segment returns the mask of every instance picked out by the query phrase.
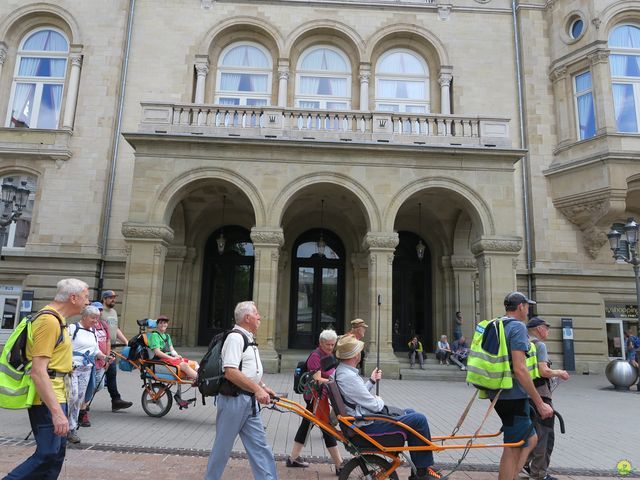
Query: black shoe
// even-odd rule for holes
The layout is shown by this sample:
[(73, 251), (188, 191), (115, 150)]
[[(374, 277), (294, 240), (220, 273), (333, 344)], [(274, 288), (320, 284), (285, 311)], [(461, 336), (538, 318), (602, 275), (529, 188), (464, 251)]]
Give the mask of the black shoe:
[(309, 463), (304, 461), (301, 457), (297, 457), (296, 459), (291, 459), (291, 457), (288, 457), (286, 462), (286, 466), (288, 467), (297, 468), (305, 468), (309, 467)]
[(527, 464), (525, 464), (522, 469), (519, 475), (522, 478), (529, 478), (531, 474), (530, 466)]
[(131, 402), (125, 401), (121, 399), (116, 399), (118, 400), (112, 400), (112, 411), (118, 411), (116, 410), (126, 409), (132, 406), (134, 404)]
[(560, 480), (556, 477), (552, 476), (548, 474), (542, 479), (545, 480)]
[(421, 468), (419, 473), (414, 475), (413, 473), (410, 475), (409, 480), (438, 480), (442, 476), (440, 472), (428, 466), (423, 472)]

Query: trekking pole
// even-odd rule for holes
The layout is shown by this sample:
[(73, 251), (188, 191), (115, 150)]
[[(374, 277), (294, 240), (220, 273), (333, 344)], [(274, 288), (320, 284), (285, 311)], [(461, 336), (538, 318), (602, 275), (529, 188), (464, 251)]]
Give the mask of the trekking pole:
[[(377, 317), (376, 338), (377, 353), (376, 362), (376, 369), (379, 370), (380, 366), (380, 328), (381, 310), (382, 298), (381, 294), (378, 294), (377, 301)], [(380, 381), (376, 382), (376, 395), (379, 395), (379, 391)]]

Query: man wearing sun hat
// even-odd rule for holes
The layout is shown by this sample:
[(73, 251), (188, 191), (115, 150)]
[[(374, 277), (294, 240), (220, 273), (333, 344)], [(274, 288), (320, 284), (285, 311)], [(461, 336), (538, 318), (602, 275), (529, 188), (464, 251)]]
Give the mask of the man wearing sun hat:
[[(383, 399), (373, 394), (372, 390), (381, 378), (382, 371), (375, 368), (367, 382), (359, 376), (357, 367), (364, 347), (364, 342), (351, 335), (344, 335), (338, 340), (335, 351), (336, 357), (340, 362), (334, 374), (334, 379), (343, 397), (348, 416), (360, 416), (381, 413), (388, 413)], [(432, 451), (411, 451), (411, 458), (417, 469), (417, 475), (412, 474), (409, 478), (415, 480), (437, 479), (441, 476), (432, 468), (434, 462)], [(426, 438), (431, 439), (429, 427), (426, 416), (407, 408), (402, 415), (395, 418), (412, 428)], [(369, 434), (378, 434), (397, 431), (398, 427), (392, 423), (381, 421), (360, 421), (355, 424)], [(424, 445), (424, 442), (408, 433), (408, 442), (410, 446)]]

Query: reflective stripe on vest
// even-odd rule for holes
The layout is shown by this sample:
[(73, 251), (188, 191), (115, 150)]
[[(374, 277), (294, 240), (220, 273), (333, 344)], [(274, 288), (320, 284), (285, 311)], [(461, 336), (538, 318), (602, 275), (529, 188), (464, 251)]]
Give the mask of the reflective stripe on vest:
[[(508, 351), (503, 322), (499, 318), (492, 320), (484, 320), (477, 325), (471, 345), (469, 354), (467, 360), (467, 376), (466, 381), (473, 384), (478, 388), (495, 390), (504, 389), (511, 389), (513, 386), (513, 376), (509, 359)], [(482, 349), (482, 342), (484, 333), (487, 328), (496, 328), (499, 342), (497, 354), (493, 354)]]
[(530, 375), (533, 380), (540, 378), (539, 369), (538, 370), (537, 350), (536, 345), (532, 342), (530, 342), (530, 346), (529, 350), (526, 355), (526, 360), (525, 362)]

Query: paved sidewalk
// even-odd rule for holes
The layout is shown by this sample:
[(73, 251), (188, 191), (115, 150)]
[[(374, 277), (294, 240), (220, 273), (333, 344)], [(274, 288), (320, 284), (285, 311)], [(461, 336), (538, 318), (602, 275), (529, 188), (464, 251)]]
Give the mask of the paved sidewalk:
[[(640, 454), (637, 449), (637, 412), (640, 405), (640, 394), (636, 392), (620, 392), (612, 390), (604, 376), (575, 376), (555, 391), (556, 407), (564, 417), (568, 433), (556, 436), (556, 446), (552, 460), (552, 471), (575, 478), (578, 474), (614, 478), (616, 463), (623, 459), (629, 460), (636, 471), (640, 464)], [(158, 419), (148, 417), (140, 408), (141, 382), (135, 373), (118, 372), (119, 388), (125, 399), (134, 401), (134, 406), (128, 410), (111, 413), (107, 392), (99, 392), (91, 410), (93, 427), (78, 430), (83, 442), (80, 447), (93, 446), (91, 456), (107, 455), (106, 451), (92, 452), (96, 450), (122, 449), (132, 451), (139, 447), (143, 452), (136, 456), (136, 463), (150, 455), (150, 465), (160, 461), (154, 452), (161, 454), (163, 472), (165, 463), (177, 457), (177, 464), (198, 463), (197, 474), (180, 476), (181, 480), (200, 478), (215, 435), (215, 406), (210, 398), (204, 407), (199, 398), (197, 406), (181, 411), (175, 405), (166, 417)], [(434, 435), (449, 434), (474, 390), (463, 383), (396, 380), (382, 380), (381, 394), (389, 404), (414, 408), (427, 414)], [(294, 414), (264, 410), (262, 414), (269, 439), (278, 460), (283, 460), (290, 450), (300, 419)], [(11, 451), (11, 461), (4, 455), (0, 467), (4, 471), (26, 456), (25, 447), (15, 446), (15, 439), (24, 438), (29, 430), (25, 411), (12, 412), (0, 410), (0, 435), (6, 439), (3, 451)], [(283, 478), (331, 478), (330, 466), (326, 464), (327, 455), (320, 434), (314, 429), (303, 455), (320, 463), (302, 472), (284, 468)], [(463, 469), (472, 473), (456, 473), (452, 478), (495, 478), (495, 472), (486, 477), (477, 470), (494, 471), (499, 461), (500, 449), (478, 449), (470, 452), (465, 461)], [(278, 392), (287, 392), (290, 398), (301, 401), (301, 396), (292, 393), (292, 375), (265, 375), (265, 381)], [(477, 401), (462, 429), (466, 433), (476, 429), (488, 405), (486, 401)], [(449, 467), (457, 462), (461, 451), (436, 453), (437, 466)], [(72, 449), (66, 468), (70, 476), (60, 478), (77, 478), (74, 459), (78, 459), (79, 450)], [(500, 425), (496, 415), (492, 413), (485, 430), (497, 431)], [(244, 478), (251, 478), (245, 460), (238, 460), (237, 469), (245, 468)], [(234, 446), (234, 452), (241, 455), (244, 451), (239, 439)], [(121, 460), (106, 463), (115, 469)], [(132, 453), (117, 453), (126, 456)], [(304, 475), (299, 477), (285, 475)]]

